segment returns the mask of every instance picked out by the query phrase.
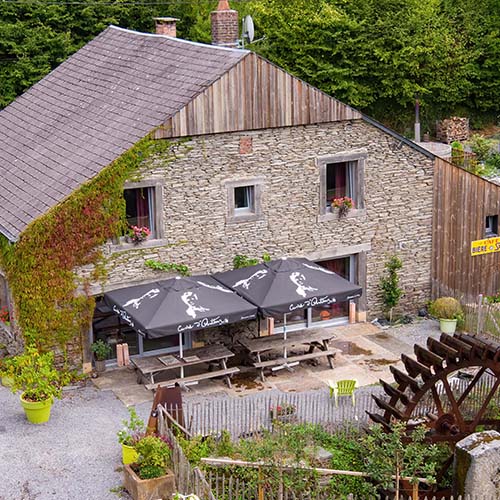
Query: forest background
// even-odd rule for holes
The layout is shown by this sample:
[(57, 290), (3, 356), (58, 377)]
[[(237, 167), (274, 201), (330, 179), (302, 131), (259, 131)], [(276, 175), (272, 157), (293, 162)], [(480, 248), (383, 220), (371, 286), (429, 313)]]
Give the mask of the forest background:
[[(500, 124), (500, 0), (231, 0), (231, 7), (240, 12), (240, 17), (251, 14), (256, 28), (256, 39), (265, 38), (246, 47), (262, 55), (298, 77), (403, 133), (411, 136), (415, 99), (420, 100), (422, 131), (432, 133), (436, 119), (454, 115), (470, 117), (473, 128)], [(0, 110), (111, 24), (139, 31), (154, 32), (153, 16), (171, 16), (179, 18), (178, 37), (210, 44), (210, 12), (216, 8), (218, 0), (58, 0), (0, 0)]]

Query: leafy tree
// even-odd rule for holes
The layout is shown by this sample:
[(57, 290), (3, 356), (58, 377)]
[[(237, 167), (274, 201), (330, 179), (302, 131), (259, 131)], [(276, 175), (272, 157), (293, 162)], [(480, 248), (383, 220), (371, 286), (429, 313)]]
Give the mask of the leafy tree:
[(385, 265), (386, 275), (381, 278), (380, 283), (381, 293), (383, 302), (386, 309), (389, 313), (389, 319), (392, 323), (393, 308), (397, 306), (404, 291), (399, 286), (399, 279), (398, 272), (402, 267), (402, 262), (396, 255), (392, 255)]

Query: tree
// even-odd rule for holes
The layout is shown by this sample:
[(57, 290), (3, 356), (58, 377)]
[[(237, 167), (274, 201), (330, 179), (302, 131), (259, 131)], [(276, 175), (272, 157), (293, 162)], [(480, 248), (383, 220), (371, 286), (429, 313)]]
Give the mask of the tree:
[(386, 263), (385, 265), (386, 275), (381, 278), (380, 283), (381, 293), (383, 302), (386, 309), (389, 313), (389, 320), (392, 324), (393, 314), (393, 308), (397, 306), (404, 291), (399, 286), (399, 279), (398, 272), (402, 267), (402, 262), (396, 255), (392, 255)]
[(406, 423), (400, 422), (392, 426), (390, 432), (385, 432), (380, 425), (374, 425), (363, 441), (367, 451), (365, 460), (366, 472), (385, 489), (395, 489), (395, 500), (399, 499), (400, 478), (409, 477), (412, 484), (418, 483), (419, 478), (424, 479), (430, 484), (436, 483), (437, 468), (443, 455), (442, 449), (435, 444), (431, 445), (425, 442), (426, 428), (422, 426), (418, 426), (413, 430), (409, 439), (406, 435)]

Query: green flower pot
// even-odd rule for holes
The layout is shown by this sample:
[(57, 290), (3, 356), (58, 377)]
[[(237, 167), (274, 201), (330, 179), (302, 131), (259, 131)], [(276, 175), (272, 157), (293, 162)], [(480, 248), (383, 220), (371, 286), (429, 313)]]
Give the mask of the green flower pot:
[(442, 333), (452, 334), (456, 331), (457, 319), (439, 319), (440, 323), (440, 329)]
[(134, 447), (128, 445), (122, 444), (122, 461), (124, 465), (130, 464), (136, 462), (138, 458), (138, 454), (135, 449)]
[(22, 393), (20, 397), (21, 404), (23, 407), (27, 418), (30, 423), (37, 424), (41, 424), (46, 422), (50, 419), (50, 415), (51, 407), (54, 399), (50, 398), (44, 401), (34, 402), (24, 400)]
[(10, 387), (12, 386), (14, 381), (13, 380), (11, 377), (7, 376), (2, 376), (1, 381), (2, 385), (6, 387)]

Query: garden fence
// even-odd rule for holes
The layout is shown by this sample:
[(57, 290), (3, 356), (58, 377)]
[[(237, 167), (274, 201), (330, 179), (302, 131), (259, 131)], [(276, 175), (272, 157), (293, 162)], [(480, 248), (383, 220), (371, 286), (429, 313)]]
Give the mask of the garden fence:
[(481, 294), (479, 296), (477, 302), (470, 302), (463, 304), (463, 306), (465, 317), (465, 331), (470, 333), (488, 336), (500, 341), (500, 303), (487, 303)]
[(158, 408), (158, 430), (159, 434), (168, 438), (172, 445), (172, 457), (173, 471), (175, 476), (177, 491), (183, 495), (196, 494), (200, 500), (219, 500), (212, 493), (211, 488), (202, 471), (197, 467), (192, 467), (185, 455), (175, 436), (167, 424), (167, 419), (165, 414), (166, 410), (160, 406)]
[(184, 401), (183, 406), (186, 426), (192, 434), (199, 434), (203, 435), (218, 434), (225, 430), (229, 432), (232, 438), (249, 437), (264, 430), (272, 431), (277, 421), (299, 423), (319, 424), (328, 429), (346, 435), (357, 432), (369, 422), (367, 412), (379, 412), (372, 398), (372, 394), (382, 395), (381, 387), (375, 387), (368, 390), (356, 391), (356, 402), (354, 407), (350, 397), (340, 397), (338, 407), (329, 395), (328, 388), (318, 391), (295, 393), (269, 393), (252, 395), (240, 398), (224, 398), (205, 400), (198, 402)]

